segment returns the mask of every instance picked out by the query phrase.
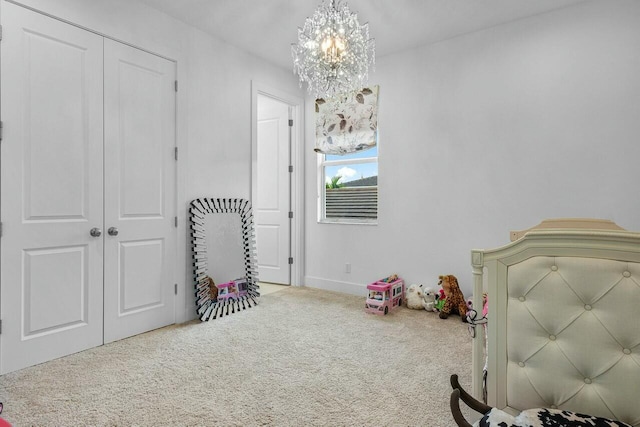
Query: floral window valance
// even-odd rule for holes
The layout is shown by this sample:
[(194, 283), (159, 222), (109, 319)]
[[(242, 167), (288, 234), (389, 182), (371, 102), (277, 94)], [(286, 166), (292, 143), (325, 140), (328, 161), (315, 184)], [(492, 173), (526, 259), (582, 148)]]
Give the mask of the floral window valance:
[(343, 155), (372, 148), (377, 145), (377, 119), (379, 86), (374, 86), (370, 88), (365, 88), (329, 99), (317, 99), (315, 104), (316, 114), (316, 147), (314, 151), (321, 154)]

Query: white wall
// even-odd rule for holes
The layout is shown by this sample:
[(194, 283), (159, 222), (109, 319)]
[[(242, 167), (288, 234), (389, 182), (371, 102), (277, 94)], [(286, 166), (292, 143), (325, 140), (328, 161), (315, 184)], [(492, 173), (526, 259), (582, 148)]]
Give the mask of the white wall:
[[(380, 84), (379, 225), (373, 226), (318, 224), (316, 220), (316, 156), (307, 156), (306, 284), (364, 295), (363, 286), (376, 279), (396, 272), (410, 283), (422, 283), (436, 288), (438, 274), (456, 274), (467, 297), (471, 289), (470, 249), (492, 248), (509, 242), (509, 230), (528, 228), (549, 217), (591, 217), (611, 219), (627, 229), (640, 231), (640, 167), (640, 5), (636, 0), (613, 0), (588, 2), (379, 59), (369, 84)], [(307, 152), (312, 153), (314, 124), (311, 119), (306, 123)], [(307, 117), (313, 117), (312, 102), (307, 99)], [(345, 262), (352, 263), (352, 273), (344, 273)]]
[[(358, 293), (368, 282), (396, 271), (411, 282), (435, 286), (438, 274), (456, 274), (467, 293), (471, 282), (469, 255), (471, 248), (491, 248), (507, 242), (509, 230), (526, 228), (550, 217), (596, 217), (612, 219), (628, 229), (640, 230), (637, 212), (640, 173), (633, 163), (639, 158), (640, 110), (640, 1), (614, 0), (589, 2), (380, 59), (369, 82), (380, 85), (380, 190), (379, 224), (375, 226), (316, 224), (316, 155), (312, 153), (314, 105), (307, 100), (306, 122), (305, 279), (307, 285)], [(179, 164), (178, 201), (181, 237), (179, 263), (184, 281), (180, 283), (178, 321), (192, 317), (192, 292), (186, 206), (192, 198), (206, 196), (250, 197), (251, 91), (252, 79), (301, 97), (296, 78), (289, 70), (279, 69), (134, 1), (20, 0), (27, 5), (178, 61), (178, 142), (182, 154)], [(352, 273), (344, 273), (344, 262), (352, 263)]]
[(195, 317), (195, 308), (187, 209), (190, 200), (199, 197), (251, 197), (251, 82), (255, 80), (285, 92), (301, 96), (297, 78), (291, 71), (276, 67), (138, 2), (129, 0), (89, 1), (82, 0), (18, 0), (23, 4), (56, 17), (177, 61), (179, 88), (177, 99), (177, 142), (181, 153), (178, 165), (178, 183), (179, 249), (177, 265), (179, 288), (177, 314), (177, 322)]
[(190, 199), (203, 196), (251, 198), (251, 80), (267, 84), (298, 96), (302, 94), (295, 75), (289, 70), (281, 69), (196, 30), (190, 30), (188, 51), (190, 75), (189, 84), (189, 144), (198, 148), (196, 152), (190, 152), (188, 195)]

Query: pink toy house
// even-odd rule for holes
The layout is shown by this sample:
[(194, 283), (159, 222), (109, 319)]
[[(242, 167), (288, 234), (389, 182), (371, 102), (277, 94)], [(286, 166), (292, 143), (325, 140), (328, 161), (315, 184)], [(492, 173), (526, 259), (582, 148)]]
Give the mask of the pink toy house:
[(375, 314), (386, 315), (389, 311), (394, 309), (401, 305), (405, 297), (405, 287), (404, 282), (402, 279), (395, 277), (395, 280), (387, 281), (389, 278), (374, 282), (367, 286), (368, 292), (368, 297), (365, 304), (365, 311)]
[(218, 300), (222, 300), (237, 299), (238, 297), (237, 289), (235, 281), (231, 281), (217, 285), (218, 291)]
[(236, 288), (238, 297), (240, 297), (244, 296), (248, 294), (248, 284), (246, 279), (244, 278), (238, 278), (240, 279), (235, 279), (234, 281)]

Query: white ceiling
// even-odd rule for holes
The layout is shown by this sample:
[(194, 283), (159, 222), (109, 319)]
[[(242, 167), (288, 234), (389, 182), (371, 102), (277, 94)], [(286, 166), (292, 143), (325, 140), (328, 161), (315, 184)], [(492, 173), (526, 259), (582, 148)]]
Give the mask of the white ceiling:
[[(585, 0), (346, 0), (352, 12), (357, 12), (361, 23), (369, 22), (370, 36), (376, 39), (377, 57), (438, 41), (571, 5)], [(297, 28), (303, 26), (306, 17), (312, 15), (322, 0), (140, 0), (144, 3), (203, 31), (282, 67), (292, 68), (290, 45), (296, 42)]]

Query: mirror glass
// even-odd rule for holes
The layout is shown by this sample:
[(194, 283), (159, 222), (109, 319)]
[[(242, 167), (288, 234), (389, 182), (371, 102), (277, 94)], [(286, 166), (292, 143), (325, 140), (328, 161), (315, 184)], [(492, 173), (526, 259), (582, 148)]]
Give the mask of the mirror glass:
[(250, 202), (243, 199), (217, 199), (201, 198), (191, 202), (190, 212), (194, 275), (196, 290), (196, 303), (198, 315), (203, 322), (249, 308), (257, 304), (258, 292), (253, 218)]
[(237, 213), (218, 213), (206, 215), (204, 222), (206, 230), (207, 259), (208, 275), (217, 283), (224, 283), (245, 276), (244, 265), (243, 243), (242, 228), (240, 217)]

